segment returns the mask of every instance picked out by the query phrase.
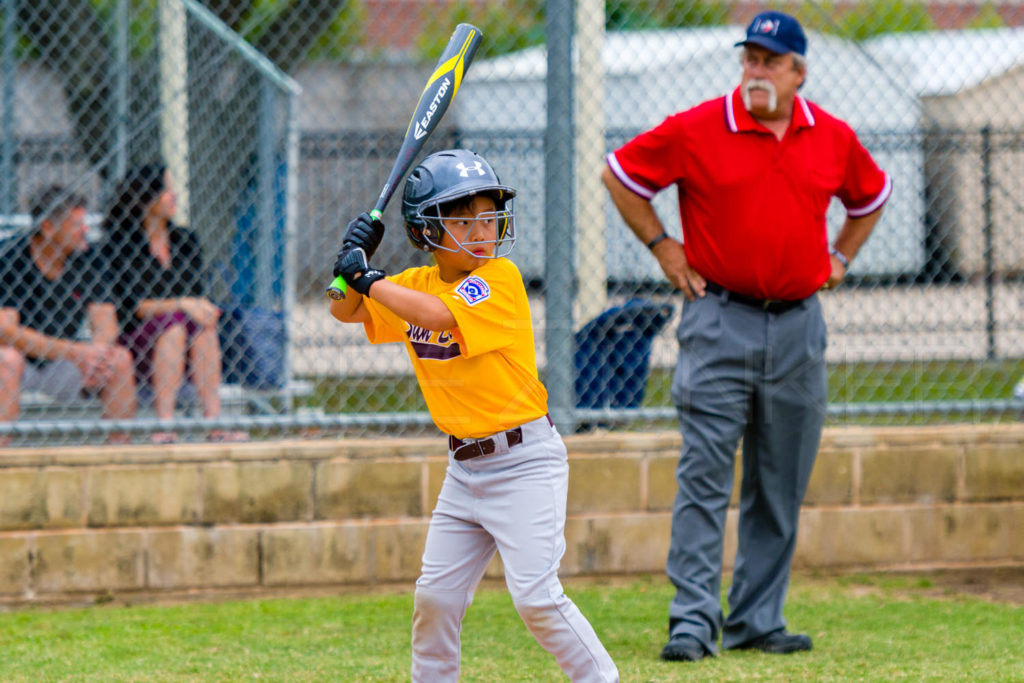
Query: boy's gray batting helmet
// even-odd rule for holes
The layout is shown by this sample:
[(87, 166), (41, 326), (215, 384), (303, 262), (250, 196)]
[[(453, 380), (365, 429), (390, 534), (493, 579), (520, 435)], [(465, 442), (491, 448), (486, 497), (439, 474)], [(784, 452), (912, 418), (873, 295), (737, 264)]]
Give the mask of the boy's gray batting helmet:
[(453, 149), (431, 154), (412, 170), (405, 183), (402, 204), (402, 211), (408, 237), (416, 248), (426, 251), (433, 251), (439, 247), (443, 235), (444, 227), (440, 220), (443, 205), (475, 195), (488, 195), (495, 201), (497, 216), (497, 245), (508, 245), (503, 254), (496, 249), (496, 256), (506, 255), (515, 243), (514, 213), (512, 209), (512, 200), (516, 193), (515, 189), (502, 184), (489, 163), (480, 155), (470, 150)]

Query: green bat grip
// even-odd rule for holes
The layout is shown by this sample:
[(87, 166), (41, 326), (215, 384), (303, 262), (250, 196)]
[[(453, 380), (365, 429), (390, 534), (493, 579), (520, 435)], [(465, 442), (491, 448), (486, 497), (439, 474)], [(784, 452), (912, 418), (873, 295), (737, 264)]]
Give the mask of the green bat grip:
[(345, 298), (345, 294), (347, 290), (347, 286), (344, 280), (341, 276), (337, 276), (326, 290), (327, 296), (334, 300), (342, 300)]
[[(343, 277), (339, 275), (332, 282), (326, 290), (327, 295), (334, 300), (343, 300), (347, 291), (347, 286)], [(372, 219), (379, 220), (382, 218), (382, 213), (379, 209), (375, 208), (369, 212)]]

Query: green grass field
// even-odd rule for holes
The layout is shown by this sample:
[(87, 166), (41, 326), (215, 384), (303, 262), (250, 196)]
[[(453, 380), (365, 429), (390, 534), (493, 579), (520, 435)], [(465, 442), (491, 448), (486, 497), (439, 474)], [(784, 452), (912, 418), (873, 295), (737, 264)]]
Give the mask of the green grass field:
[[(164, 606), (101, 606), (81, 609), (31, 610), (0, 614), (0, 680), (5, 683), (55, 681), (408, 681), (411, 585), (396, 593)], [(734, 651), (696, 664), (662, 662), (657, 657), (665, 638), (666, 612), (671, 592), (663, 577), (643, 577), (612, 582), (568, 581), (565, 588), (594, 625), (618, 665), (623, 681), (939, 681), (1024, 681), (1024, 649), (1020, 645), (1024, 608), (944, 592), (925, 577), (870, 575), (825, 578), (796, 575), (785, 610), (792, 630), (807, 632), (814, 638), (815, 651), (786, 656)], [(480, 590), (464, 624), (462, 681), (566, 681), (552, 659), (531, 639), (504, 590), (490, 585)]]

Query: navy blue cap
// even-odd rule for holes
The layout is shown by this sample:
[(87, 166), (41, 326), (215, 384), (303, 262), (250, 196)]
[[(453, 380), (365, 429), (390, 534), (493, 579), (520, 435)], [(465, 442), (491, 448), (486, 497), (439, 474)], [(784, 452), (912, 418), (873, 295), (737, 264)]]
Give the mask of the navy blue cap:
[(748, 45), (757, 45), (779, 54), (796, 53), (802, 56), (806, 54), (807, 41), (803, 29), (795, 18), (787, 14), (776, 11), (765, 11), (757, 15), (748, 26), (745, 39), (735, 44), (735, 46)]

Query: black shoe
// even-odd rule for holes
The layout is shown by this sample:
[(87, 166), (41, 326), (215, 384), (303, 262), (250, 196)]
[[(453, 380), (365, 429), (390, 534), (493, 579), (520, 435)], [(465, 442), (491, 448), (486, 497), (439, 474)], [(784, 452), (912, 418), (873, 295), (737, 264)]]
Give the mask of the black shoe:
[(669, 641), (664, 647), (660, 655), (661, 659), (671, 661), (698, 661), (711, 655), (697, 638), (689, 634), (678, 634), (671, 637)]
[(812, 640), (807, 634), (791, 634), (783, 628), (750, 640), (736, 647), (735, 649), (754, 649), (773, 654), (787, 654), (795, 652), (812, 650)]

